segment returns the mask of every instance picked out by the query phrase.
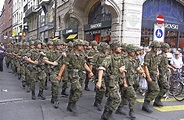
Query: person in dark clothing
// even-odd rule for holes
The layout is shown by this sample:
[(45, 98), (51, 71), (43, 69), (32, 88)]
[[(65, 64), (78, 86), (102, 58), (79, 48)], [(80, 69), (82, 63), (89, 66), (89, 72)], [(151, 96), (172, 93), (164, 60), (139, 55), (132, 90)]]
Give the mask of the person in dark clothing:
[(5, 50), (2, 44), (0, 46), (0, 72), (3, 72), (3, 61), (5, 53)]

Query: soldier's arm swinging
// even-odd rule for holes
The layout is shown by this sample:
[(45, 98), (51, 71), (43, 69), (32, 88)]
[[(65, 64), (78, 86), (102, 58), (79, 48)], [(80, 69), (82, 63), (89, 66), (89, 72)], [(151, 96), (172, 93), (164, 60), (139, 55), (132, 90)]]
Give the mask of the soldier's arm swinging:
[(96, 88), (99, 89), (101, 88), (102, 80), (103, 70), (101, 68), (98, 72), (98, 81), (96, 85)]
[(146, 76), (148, 82), (152, 82), (152, 80), (150, 76), (149, 71), (147, 65), (144, 65), (144, 68)]
[(85, 70), (89, 72), (89, 77), (90, 79), (93, 75), (92, 71), (91, 70), (87, 64), (85, 62), (84, 65)]
[(66, 67), (66, 64), (63, 64), (60, 69), (57, 79), (59, 82), (60, 80), (62, 75)]

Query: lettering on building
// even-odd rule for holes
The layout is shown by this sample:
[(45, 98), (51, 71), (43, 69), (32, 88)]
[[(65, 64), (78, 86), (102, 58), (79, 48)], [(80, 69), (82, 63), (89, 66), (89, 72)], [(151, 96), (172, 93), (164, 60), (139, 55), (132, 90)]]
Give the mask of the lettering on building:
[(175, 24), (167, 23), (165, 23), (165, 28), (178, 30), (179, 29), (179, 25)]
[(70, 30), (66, 30), (66, 34), (74, 32), (73, 31), (71, 28)]
[(96, 23), (98, 24), (94, 24), (90, 25), (90, 29), (93, 29), (102, 27), (102, 23)]

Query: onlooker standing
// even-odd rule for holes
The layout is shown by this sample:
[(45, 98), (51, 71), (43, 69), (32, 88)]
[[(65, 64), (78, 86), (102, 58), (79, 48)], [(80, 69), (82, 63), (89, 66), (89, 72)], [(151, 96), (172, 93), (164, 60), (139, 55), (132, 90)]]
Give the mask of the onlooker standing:
[(183, 64), (182, 60), (180, 56), (180, 52), (178, 50), (177, 52), (176, 50), (175, 55), (171, 61), (171, 63), (172, 67), (180, 69), (182, 68)]
[(4, 55), (5, 50), (3, 44), (1, 42), (0, 47), (0, 71), (3, 72), (3, 61), (4, 57), (5, 53)]

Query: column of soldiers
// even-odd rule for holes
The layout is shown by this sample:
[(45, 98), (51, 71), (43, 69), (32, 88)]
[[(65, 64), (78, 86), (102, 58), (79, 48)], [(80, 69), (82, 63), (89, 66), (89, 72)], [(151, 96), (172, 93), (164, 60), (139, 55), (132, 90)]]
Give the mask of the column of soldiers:
[[(27, 93), (31, 91), (31, 97), (34, 101), (37, 97), (36, 96), (35, 86), (36, 82), (39, 82), (39, 88), (38, 97), (45, 100), (44, 90), (48, 89), (47, 85), (49, 80), (51, 83), (51, 102), (54, 106), (54, 108), (59, 108), (59, 103), (58, 99), (59, 93), (59, 86), (62, 80), (62, 88), (61, 95), (68, 96), (66, 90), (68, 87), (68, 82), (70, 82), (70, 91), (67, 109), (72, 112), (77, 113), (76, 103), (77, 103), (82, 94), (83, 84), (85, 84), (84, 88), (86, 91), (90, 91), (88, 85), (90, 80), (94, 81), (95, 87), (95, 95), (94, 106), (100, 111), (104, 110), (100, 119), (107, 120), (113, 120), (113, 112), (122, 115), (127, 115), (123, 108), (125, 105), (129, 104), (129, 116), (133, 119), (137, 118), (134, 111), (136, 103), (136, 90), (138, 89), (139, 77), (141, 75), (147, 79), (148, 85), (148, 89), (145, 96), (142, 110), (151, 114), (152, 110), (149, 102), (154, 101), (153, 105), (161, 107), (163, 106), (161, 99), (168, 90), (169, 86), (167, 80), (168, 72), (168, 68), (174, 69), (168, 65), (168, 61), (166, 55), (170, 47), (167, 43), (161, 43), (154, 41), (150, 44), (151, 51), (146, 54), (144, 60), (144, 65), (141, 67), (138, 57), (140, 48), (129, 44), (122, 44), (118, 41), (113, 41), (108, 44), (105, 42), (100, 42), (99, 44), (95, 41), (91, 41), (92, 48), (89, 47), (89, 42), (79, 39), (77, 39), (67, 44), (63, 41), (58, 39), (59, 40), (50, 40), (47, 44), (43, 43), (39, 40), (27, 42), (22, 44), (18, 43), (14, 44), (8, 44), (6, 50), (6, 65), (9, 69), (10, 64), (11, 66), (12, 72), (18, 76), (22, 83), (22, 87), (27, 89)], [(106, 93), (108, 93), (107, 100), (104, 108), (101, 104)], [(160, 47), (162, 51), (159, 55), (157, 53)]]

